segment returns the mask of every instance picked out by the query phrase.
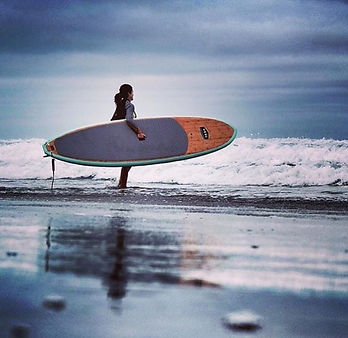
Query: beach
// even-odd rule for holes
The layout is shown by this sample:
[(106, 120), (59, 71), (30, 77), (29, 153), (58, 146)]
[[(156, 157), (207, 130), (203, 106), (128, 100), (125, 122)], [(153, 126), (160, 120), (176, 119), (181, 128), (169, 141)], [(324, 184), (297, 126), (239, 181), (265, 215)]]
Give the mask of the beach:
[[(213, 337), (247, 336), (268, 337), (342, 337), (348, 331), (347, 214), (340, 203), (337, 212), (304, 208), (269, 207), (253, 205), (244, 207), (222, 198), (215, 198), (215, 206), (208, 206), (209, 200), (197, 198), (196, 203), (183, 195), (179, 203), (175, 197), (171, 203), (172, 189), (152, 189), (151, 194), (134, 188), (123, 191), (105, 189), (103, 193), (88, 194), (89, 198), (66, 189), (58, 190), (63, 183), (58, 181), (56, 192), (39, 188), (30, 195), (22, 189), (22, 194), (9, 186), (0, 201), (0, 303), (0, 331), (9, 337)], [(237, 327), (226, 321), (228, 314), (243, 311), (252, 322), (257, 315), (257, 326)]]

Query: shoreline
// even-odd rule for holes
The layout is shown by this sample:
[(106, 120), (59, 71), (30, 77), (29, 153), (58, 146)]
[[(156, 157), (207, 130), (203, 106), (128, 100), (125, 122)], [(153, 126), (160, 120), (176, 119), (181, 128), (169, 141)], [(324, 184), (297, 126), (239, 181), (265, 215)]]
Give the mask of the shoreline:
[(191, 192), (182, 193), (176, 190), (172, 191), (165, 191), (154, 189), (145, 189), (129, 188), (120, 190), (114, 189), (106, 189), (106, 191), (85, 190), (76, 188), (50, 191), (49, 189), (38, 191), (18, 190), (10, 188), (2, 188), (0, 191), (0, 201), (22, 201), (51, 202), (66, 201), (93, 203), (122, 203), (140, 205), (173, 206), (192, 207), (199, 207), (229, 209), (233, 212), (252, 213), (256, 212), (276, 214), (286, 213), (302, 215), (327, 215), (348, 216), (348, 200), (332, 200), (325, 198), (302, 198), (302, 199), (286, 197), (252, 197), (248, 198), (235, 196), (214, 196), (207, 194), (202, 194)]

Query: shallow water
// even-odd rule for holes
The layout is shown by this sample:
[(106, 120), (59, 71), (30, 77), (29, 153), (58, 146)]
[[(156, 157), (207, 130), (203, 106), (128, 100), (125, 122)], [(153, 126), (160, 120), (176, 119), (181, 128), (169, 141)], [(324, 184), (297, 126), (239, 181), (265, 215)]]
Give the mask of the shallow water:
[(16, 180), (0, 179), (0, 198), (6, 200), (18, 199), (25, 200), (34, 200), (39, 202), (62, 201), (68, 202), (72, 201), (106, 203), (146, 204), (151, 205), (194, 206), (224, 208), (224, 212), (232, 212), (238, 214), (255, 214), (272, 215), (281, 213), (298, 215), (303, 214), (323, 214), (348, 215), (348, 186), (293, 187), (271, 186), (217, 186), (186, 184), (149, 184), (143, 183), (142, 185), (130, 184), (127, 190), (116, 190), (116, 180), (98, 180), (90, 179), (59, 179), (54, 182), (53, 190), (51, 190), (51, 180), (28, 179)]

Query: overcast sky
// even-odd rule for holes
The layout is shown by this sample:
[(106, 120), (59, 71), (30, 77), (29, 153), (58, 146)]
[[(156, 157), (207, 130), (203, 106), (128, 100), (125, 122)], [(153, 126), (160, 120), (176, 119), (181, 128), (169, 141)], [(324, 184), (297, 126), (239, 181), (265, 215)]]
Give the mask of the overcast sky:
[(0, 0), (0, 139), (38, 137), (49, 138), (78, 127), (109, 120), (114, 110), (113, 96), (120, 85), (125, 82), (133, 85), (135, 92), (135, 104), (139, 117), (188, 115), (220, 118), (238, 128), (240, 136), (269, 137), (300, 137), (348, 139), (348, 1), (328, 0), (186, 0), (155, 1), (137, 0), (124, 1), (90, 0), (86, 1), (50, 0)]

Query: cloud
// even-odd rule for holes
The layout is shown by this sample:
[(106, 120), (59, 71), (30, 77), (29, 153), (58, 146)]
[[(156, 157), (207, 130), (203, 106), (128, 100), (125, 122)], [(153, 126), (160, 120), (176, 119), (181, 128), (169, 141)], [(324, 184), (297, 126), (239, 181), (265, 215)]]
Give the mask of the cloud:
[(125, 1), (9, 1), (3, 2), (1, 20), (2, 33), (0, 39), (0, 51), (10, 53), (32, 53), (37, 54), (59, 52), (121, 52), (127, 49), (130, 53), (147, 52), (158, 52), (197, 53), (218, 55), (302, 53), (321, 50), (329, 52), (341, 52), (347, 50), (347, 31), (346, 19), (348, 12), (347, 6), (339, 4), (332, 6), (324, 1), (275, 1), (267, 0), (258, 2), (247, 0), (243, 1), (200, 1), (189, 3), (182, 1), (163, 2)]
[(247, 129), (249, 123), (267, 129), (273, 117), (283, 114), (284, 131), (290, 119), (294, 124), (294, 116), (308, 116), (309, 122), (319, 113), (329, 121), (338, 118), (342, 135), (345, 131), (343, 114), (347, 111), (348, 101), (346, 76), (348, 68), (348, 46), (347, 1), (309, 0), (230, 0), (117, 1), (47, 0), (3, 0), (0, 4), (0, 109), (2, 122), (13, 116), (31, 118), (40, 110), (51, 116), (64, 112), (70, 117), (73, 112), (82, 109), (89, 117), (101, 108), (105, 111), (113, 110), (112, 92), (123, 81), (133, 81), (145, 111), (166, 115), (189, 106), (191, 113), (210, 112), (218, 117), (233, 118)]

